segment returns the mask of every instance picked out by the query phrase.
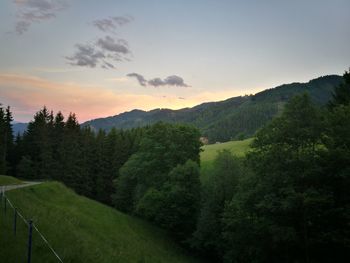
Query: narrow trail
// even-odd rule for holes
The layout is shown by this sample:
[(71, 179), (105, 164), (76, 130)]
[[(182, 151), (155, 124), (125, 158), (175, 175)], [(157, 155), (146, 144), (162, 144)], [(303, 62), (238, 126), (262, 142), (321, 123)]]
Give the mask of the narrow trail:
[(25, 182), (22, 184), (12, 185), (8, 185), (0, 186), (0, 189), (4, 191), (5, 192), (7, 191), (16, 189), (26, 187), (35, 185), (43, 183), (41, 182)]

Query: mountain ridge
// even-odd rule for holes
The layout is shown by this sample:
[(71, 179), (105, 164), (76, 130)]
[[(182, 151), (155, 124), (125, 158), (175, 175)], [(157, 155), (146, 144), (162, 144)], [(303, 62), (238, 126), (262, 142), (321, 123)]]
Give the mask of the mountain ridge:
[(210, 142), (220, 141), (224, 141), (252, 136), (254, 132), (279, 113), (287, 101), (292, 97), (303, 92), (307, 92), (315, 103), (319, 105), (325, 105), (330, 98), (334, 87), (341, 83), (342, 77), (338, 75), (327, 75), (316, 78), (304, 83), (300, 82), (295, 82), (288, 84), (283, 84), (276, 87), (264, 90), (253, 95), (240, 96), (229, 98), (225, 100), (212, 102), (205, 102), (190, 108), (189, 107), (175, 110), (164, 108), (158, 108), (147, 111), (136, 109), (116, 115), (103, 118), (94, 119), (81, 124), (84, 126), (89, 126), (95, 130), (103, 129), (108, 131), (113, 128), (128, 129), (150, 125), (158, 121), (174, 123), (184, 123), (191, 124), (199, 128), (204, 136), (209, 137)]
[[(342, 76), (333, 74), (319, 77), (306, 82), (295, 82), (281, 85), (261, 91), (251, 95), (238, 96), (219, 101), (204, 102), (195, 106), (174, 110), (167, 108), (157, 108), (147, 111), (139, 109), (135, 109), (111, 116), (98, 118), (87, 121), (81, 124), (83, 126), (90, 126), (93, 130), (97, 131), (101, 129), (108, 131), (113, 128), (124, 129), (128, 129), (150, 125), (156, 122), (161, 121), (173, 123), (184, 123), (193, 125), (199, 128), (204, 137), (208, 137), (210, 142), (223, 141), (246, 138), (251, 136), (260, 128), (280, 112), (287, 101), (295, 95), (307, 92), (315, 103), (319, 105), (325, 105), (331, 97), (334, 87), (340, 84), (343, 80)], [(23, 123), (13, 124), (14, 131), (22, 133), (27, 126)]]

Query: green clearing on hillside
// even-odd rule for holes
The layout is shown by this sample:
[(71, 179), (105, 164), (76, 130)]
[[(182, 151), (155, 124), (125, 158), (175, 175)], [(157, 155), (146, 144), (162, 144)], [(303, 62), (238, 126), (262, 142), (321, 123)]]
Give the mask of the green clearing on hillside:
[(203, 151), (200, 156), (201, 160), (201, 180), (205, 182), (206, 179), (210, 174), (212, 167), (213, 162), (217, 155), (218, 151), (223, 150), (228, 150), (238, 157), (244, 157), (250, 148), (250, 144), (252, 143), (253, 139), (254, 138), (250, 138), (240, 141), (231, 141), (222, 143), (206, 145), (202, 147)]
[[(8, 197), (14, 205), (18, 207), (24, 216), (32, 218), (39, 229), (45, 236), (65, 262), (137, 262), (170, 262), (199, 262), (189, 256), (175, 243), (167, 238), (164, 231), (143, 221), (124, 214), (112, 208), (76, 194), (60, 183), (51, 182), (6, 192)], [(3, 203), (0, 208), (0, 254), (1, 262), (25, 262), (26, 256), (27, 229), (22, 221), (18, 218), (18, 234), (14, 238), (13, 231), (13, 212), (8, 207), (6, 216), (4, 216)], [(34, 230), (33, 235), (33, 251), (32, 262), (58, 262), (48, 248), (39, 238), (38, 234)]]
[(226, 149), (229, 150), (235, 155), (239, 157), (243, 157), (248, 150), (249, 150), (251, 142), (253, 141), (253, 138), (249, 138), (241, 141), (231, 141), (222, 143), (206, 145), (202, 147), (204, 151), (201, 154), (201, 162), (209, 162), (214, 160), (216, 156), (218, 151)]
[(7, 185), (21, 184), (23, 182), (21, 181), (16, 178), (10, 176), (0, 175), (0, 186)]

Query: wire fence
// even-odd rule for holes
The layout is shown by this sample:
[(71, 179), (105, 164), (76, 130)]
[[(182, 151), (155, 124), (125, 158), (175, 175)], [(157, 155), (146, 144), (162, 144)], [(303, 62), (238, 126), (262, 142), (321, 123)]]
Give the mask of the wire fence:
[(10, 262), (28, 262), (26, 263), (36, 262), (59, 262), (63, 263), (62, 259), (54, 249), (45, 236), (40, 232), (38, 228), (32, 220), (25, 217), (6, 195), (5, 187), (3, 186), (0, 191), (0, 249), (2, 255), (0, 259), (2, 263), (6, 259)]

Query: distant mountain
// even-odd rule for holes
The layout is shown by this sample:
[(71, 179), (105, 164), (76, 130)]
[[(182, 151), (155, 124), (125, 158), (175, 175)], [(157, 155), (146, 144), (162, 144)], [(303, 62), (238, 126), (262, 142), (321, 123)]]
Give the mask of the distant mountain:
[(13, 122), (12, 124), (13, 130), (13, 134), (16, 136), (18, 133), (22, 135), (26, 130), (28, 125), (28, 123)]
[(324, 105), (329, 101), (334, 87), (340, 84), (343, 80), (342, 76), (334, 75), (329, 75), (314, 79), (306, 83), (296, 83), (286, 84), (260, 92), (254, 95), (234, 97), (223, 101), (203, 103), (192, 108), (186, 108), (178, 110), (162, 109), (155, 109), (150, 111), (134, 110), (110, 117), (91, 120), (82, 124), (84, 126), (88, 125), (95, 130), (103, 129), (109, 131), (112, 127), (126, 129), (148, 125), (160, 121), (175, 123), (186, 123), (191, 124), (199, 128), (204, 136), (208, 137), (211, 142), (220, 141), (227, 141), (232, 139), (243, 138), (251, 136), (261, 127), (269, 121), (281, 111), (284, 105), (291, 97), (302, 93), (307, 92), (315, 103), (319, 105)]

